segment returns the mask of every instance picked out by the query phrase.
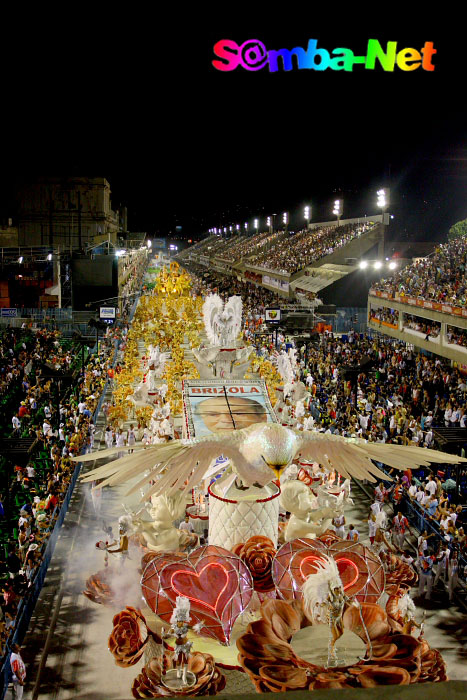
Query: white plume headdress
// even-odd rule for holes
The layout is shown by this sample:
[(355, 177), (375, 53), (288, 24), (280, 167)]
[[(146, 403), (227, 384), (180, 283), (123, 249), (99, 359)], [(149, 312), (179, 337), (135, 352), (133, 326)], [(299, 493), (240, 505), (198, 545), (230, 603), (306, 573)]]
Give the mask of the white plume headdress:
[(378, 528), (383, 528), (385, 527), (387, 522), (387, 518), (386, 513), (382, 510), (380, 510), (376, 515), (375, 521), (377, 529)]
[(317, 571), (313, 574), (309, 575), (302, 585), (303, 601), (303, 609), (308, 619), (313, 622), (326, 622), (327, 605), (330, 601), (332, 597), (332, 592), (337, 588), (343, 595), (343, 587), (336, 561), (332, 558), (320, 553), (320, 560), (316, 562)]
[(118, 522), (120, 527), (126, 535), (132, 528), (133, 522), (131, 515), (121, 515)]
[(416, 609), (415, 605), (408, 591), (398, 600), (397, 607), (398, 610), (402, 616), (406, 621), (415, 619)]
[(190, 604), (189, 599), (183, 596), (177, 596), (176, 601), (176, 605), (173, 610), (172, 615), (170, 619), (171, 625), (181, 621), (184, 622), (190, 622), (191, 618), (189, 614), (190, 610)]

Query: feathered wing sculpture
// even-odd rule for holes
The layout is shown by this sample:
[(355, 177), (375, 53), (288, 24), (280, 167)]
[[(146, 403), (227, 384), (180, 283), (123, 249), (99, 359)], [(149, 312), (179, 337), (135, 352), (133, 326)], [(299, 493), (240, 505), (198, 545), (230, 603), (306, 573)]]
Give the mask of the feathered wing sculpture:
[[(262, 486), (279, 477), (296, 456), (319, 463), (330, 470), (334, 469), (346, 479), (353, 477), (374, 482), (376, 478), (388, 480), (388, 476), (375, 466), (372, 460), (378, 461), (397, 469), (415, 468), (428, 465), (432, 462), (449, 464), (466, 463), (467, 459), (437, 451), (418, 447), (368, 443), (361, 439), (308, 431), (304, 433), (273, 423), (258, 423), (238, 431), (228, 431), (190, 440), (176, 440), (158, 445), (152, 445), (104, 465), (87, 473), (83, 480), (105, 479), (99, 486), (119, 484), (139, 476), (140, 480), (131, 488), (131, 493), (148, 484), (158, 474), (162, 475), (145, 495), (144, 500), (154, 494), (171, 493), (180, 488), (187, 491), (202, 480), (224, 470), (225, 464), (210, 466), (221, 454), (229, 459), (233, 469), (247, 486), (258, 485)], [(126, 448), (118, 447), (82, 456), (75, 457), (73, 461), (84, 462), (115, 455)]]
[(228, 321), (228, 327), (227, 340), (231, 343), (235, 343), (237, 337), (241, 329), (242, 319), (242, 310), (243, 306), (241, 296), (231, 296), (225, 304), (224, 313)]
[(206, 297), (203, 306), (203, 318), (207, 337), (211, 344), (216, 346), (220, 345), (220, 340), (215, 330), (217, 322), (223, 311), (223, 302), (220, 296), (216, 294), (211, 294)]
[(284, 383), (292, 384), (294, 380), (294, 372), (291, 363), (290, 359), (286, 352), (282, 351), (281, 353), (275, 353), (272, 360), (276, 366), (279, 373)]

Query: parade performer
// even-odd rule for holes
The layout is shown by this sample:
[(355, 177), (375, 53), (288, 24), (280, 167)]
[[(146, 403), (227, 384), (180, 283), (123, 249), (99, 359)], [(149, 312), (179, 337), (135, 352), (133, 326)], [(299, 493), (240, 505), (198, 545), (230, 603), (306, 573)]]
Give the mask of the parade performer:
[(120, 562), (122, 566), (124, 564), (125, 560), (129, 559), (128, 542), (128, 531), (131, 525), (131, 518), (128, 516), (121, 516), (119, 520), (119, 533), (120, 537), (119, 546), (117, 549), (109, 549), (109, 546), (113, 546), (118, 543), (115, 541), (110, 545), (106, 547), (108, 553), (116, 554), (120, 554)]

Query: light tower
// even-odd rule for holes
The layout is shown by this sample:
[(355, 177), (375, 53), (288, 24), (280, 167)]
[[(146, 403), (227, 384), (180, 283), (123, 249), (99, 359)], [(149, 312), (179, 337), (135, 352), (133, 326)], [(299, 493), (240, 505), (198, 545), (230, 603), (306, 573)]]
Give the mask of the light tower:
[(337, 218), (338, 226), (340, 225), (340, 219), (342, 215), (343, 205), (343, 201), (340, 199), (336, 199), (334, 202), (333, 213)]

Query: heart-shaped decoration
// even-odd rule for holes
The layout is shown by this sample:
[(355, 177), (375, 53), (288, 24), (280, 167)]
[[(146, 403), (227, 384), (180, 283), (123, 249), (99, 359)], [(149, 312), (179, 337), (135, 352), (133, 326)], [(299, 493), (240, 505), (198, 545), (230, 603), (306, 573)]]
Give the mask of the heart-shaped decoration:
[(229, 644), (231, 631), (236, 620), (249, 604), (253, 593), (253, 582), (250, 572), (242, 560), (232, 552), (216, 546), (206, 546), (196, 549), (187, 556), (183, 556), (169, 553), (152, 560), (145, 569), (142, 580), (142, 592), (149, 606), (161, 619), (169, 623), (177, 596), (184, 596), (190, 599), (192, 624), (203, 621), (202, 635), (211, 637), (227, 645)]
[(379, 558), (369, 549), (360, 544), (339, 539), (334, 542), (324, 536), (313, 540), (305, 538), (297, 539), (287, 543), (279, 549), (274, 559), (272, 567), (272, 577), (279, 595), (285, 600), (294, 599), (300, 599), (302, 595), (301, 590), (303, 583), (308, 576), (316, 573), (319, 567), (319, 561), (323, 561), (323, 555), (333, 557), (336, 562), (346, 595), (354, 597), (361, 602), (377, 603), (384, 589), (385, 578), (382, 564)]
[[(343, 586), (345, 592), (355, 584), (359, 577), (359, 570), (355, 562), (345, 557), (337, 555), (335, 558)], [(304, 580), (311, 574), (315, 574), (318, 570), (320, 561), (324, 563), (323, 559), (315, 555), (308, 555), (300, 562), (300, 573)]]
[[(177, 594), (187, 597), (192, 603), (204, 605), (216, 613), (218, 604), (229, 583), (229, 576), (224, 566), (217, 562), (212, 562), (202, 567), (199, 574), (188, 570), (179, 569), (174, 572), (171, 577), (171, 584), (173, 589)], [(216, 598), (214, 604), (211, 603), (213, 590), (220, 589)], [(223, 579), (225, 584), (220, 588)]]

